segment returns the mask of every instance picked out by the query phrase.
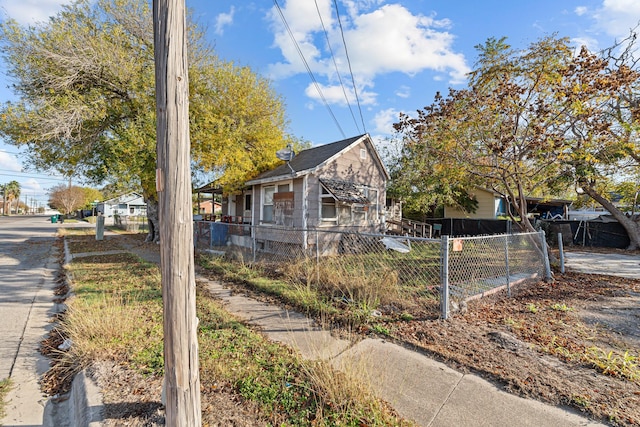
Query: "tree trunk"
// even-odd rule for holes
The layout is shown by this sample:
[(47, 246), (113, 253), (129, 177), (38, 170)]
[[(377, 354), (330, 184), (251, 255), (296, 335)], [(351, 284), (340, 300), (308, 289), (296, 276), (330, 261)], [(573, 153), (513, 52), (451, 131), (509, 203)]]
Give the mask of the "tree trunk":
[(636, 219), (628, 217), (611, 202), (600, 194), (589, 185), (583, 185), (582, 187), (586, 194), (604, 207), (623, 227), (626, 230), (630, 240), (630, 245), (625, 249), (630, 250), (640, 249), (640, 222)]
[(158, 214), (158, 201), (151, 199), (146, 199), (147, 209), (147, 218), (149, 230), (144, 242), (160, 243), (160, 232)]
[(201, 417), (199, 364), (197, 333), (195, 274), (193, 247), (193, 223), (191, 189), (189, 125), (188, 108), (188, 73), (186, 37), (186, 19), (185, 0), (153, 0), (155, 60), (157, 131), (157, 154), (156, 187), (158, 192), (161, 268), (164, 318), (164, 356), (166, 400), (166, 425), (174, 427), (201, 426)]

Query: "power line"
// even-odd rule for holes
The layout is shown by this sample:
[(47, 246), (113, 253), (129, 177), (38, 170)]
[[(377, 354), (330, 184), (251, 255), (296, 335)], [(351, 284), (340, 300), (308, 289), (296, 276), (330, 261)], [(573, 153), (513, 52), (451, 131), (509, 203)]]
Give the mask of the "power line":
[(66, 178), (56, 178), (49, 175), (30, 174), (25, 172), (13, 171), (6, 169), (0, 169), (0, 171), (6, 172), (12, 172), (10, 173), (2, 173), (0, 172), (0, 176), (4, 176), (17, 177), (16, 174), (21, 175), (18, 177), (31, 178), (35, 178), (49, 180), (62, 181), (66, 181)]
[(342, 79), (341, 74), (338, 68), (334, 52), (333, 51), (327, 31), (325, 27), (323, 19), (318, 6), (317, 0), (313, 0), (315, 1), (316, 8), (323, 30), (332, 59), (343, 93), (346, 102), (349, 109), (355, 125), (360, 134), (360, 129), (358, 125), (352, 108), (347, 95), (345, 86)]
[(333, 2), (336, 10), (336, 14), (340, 29), (342, 39), (345, 51), (345, 54), (347, 61), (354, 91), (364, 131), (366, 132), (366, 127), (365, 125), (361, 107), (353, 73), (350, 58), (348, 52), (346, 41), (344, 35), (343, 27), (341, 21), (338, 9), (337, 1), (335, 0)]
[(285, 27), (292, 40), (297, 51), (300, 56), (305, 67), (325, 106), (326, 107), (343, 137), (346, 138), (346, 136), (333, 112), (330, 107), (320, 88), (319, 84), (316, 79), (307, 62), (290, 28), (278, 3), (277, 0), (274, 0), (274, 3), (277, 9)]
[(13, 155), (23, 155), (27, 153), (14, 152), (8, 151), (4, 149), (0, 149), (0, 153), (1, 152)]

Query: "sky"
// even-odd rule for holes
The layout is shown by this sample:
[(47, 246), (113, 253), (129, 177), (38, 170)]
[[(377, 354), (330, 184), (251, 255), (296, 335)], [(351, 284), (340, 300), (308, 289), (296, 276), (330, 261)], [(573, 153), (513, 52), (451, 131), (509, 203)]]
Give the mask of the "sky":
[[(507, 42), (516, 48), (523, 48), (543, 37), (555, 34), (570, 38), (577, 48), (583, 44), (593, 51), (610, 46), (618, 39), (624, 38), (640, 21), (640, 0), (538, 0), (534, 1), (462, 0), (275, 0), (271, 1), (185, 0), (197, 21), (207, 29), (207, 36), (219, 57), (242, 66), (249, 66), (257, 73), (271, 80), (273, 88), (283, 98), (289, 123), (288, 132), (316, 146), (368, 132), (380, 147), (389, 136), (400, 112), (411, 114), (433, 102), (436, 93), (464, 87), (467, 73), (472, 69), (476, 60), (476, 46), (491, 38), (507, 37)], [(66, 181), (61, 177), (51, 177), (23, 169), (20, 151), (0, 140), (0, 184), (15, 179), (21, 183), (25, 195), (46, 202), (47, 189)], [(0, 19), (12, 18), (25, 25), (38, 24), (59, 11), (65, 0), (0, 0)], [(15, 99), (9, 87), (11, 83), (0, 65), (0, 103)]]

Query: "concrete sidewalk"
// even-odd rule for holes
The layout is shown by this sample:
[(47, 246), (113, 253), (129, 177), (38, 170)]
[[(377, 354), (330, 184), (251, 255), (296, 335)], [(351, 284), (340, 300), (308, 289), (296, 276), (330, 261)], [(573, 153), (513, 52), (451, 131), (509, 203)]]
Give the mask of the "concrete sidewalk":
[(299, 351), (304, 358), (330, 360), (338, 370), (347, 366), (361, 370), (370, 381), (373, 389), (379, 397), (388, 402), (401, 416), (415, 421), (418, 425), (434, 427), (523, 426), (567, 427), (572, 426), (603, 426), (573, 412), (533, 400), (521, 398), (503, 391), (491, 383), (475, 375), (460, 373), (419, 353), (380, 339), (366, 339), (355, 344), (349, 341), (333, 337), (329, 332), (315, 327), (312, 321), (300, 314), (292, 312), (239, 295), (234, 295), (219, 282), (198, 278), (207, 284), (210, 291), (222, 300), (227, 310), (251, 324), (259, 326), (268, 338), (288, 345)]
[(49, 359), (39, 353), (39, 344), (53, 325), (48, 321), (58, 307), (52, 300), (57, 268), (57, 249), (53, 246), (56, 227), (46, 216), (14, 216), (0, 217), (0, 379), (10, 378), (11, 386), (4, 400), (6, 404), (5, 416), (0, 418), (0, 425), (7, 427), (29, 427), (42, 425), (44, 407), (47, 399), (40, 389), (39, 381), (41, 376), (49, 367)]

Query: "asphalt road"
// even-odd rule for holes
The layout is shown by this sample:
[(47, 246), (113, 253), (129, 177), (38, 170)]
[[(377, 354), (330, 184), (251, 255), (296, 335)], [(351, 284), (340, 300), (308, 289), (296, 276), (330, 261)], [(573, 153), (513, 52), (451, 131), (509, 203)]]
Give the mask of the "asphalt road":
[(56, 269), (54, 248), (55, 234), (59, 224), (52, 224), (49, 216), (1, 216), (0, 221), (0, 379), (10, 378), (13, 386), (6, 399), (6, 415), (0, 422), (4, 426), (42, 426), (45, 397), (41, 394), (37, 379), (48, 367), (48, 361), (38, 353), (38, 345), (51, 326), (49, 319), (55, 307), (53, 302), (54, 274)]

